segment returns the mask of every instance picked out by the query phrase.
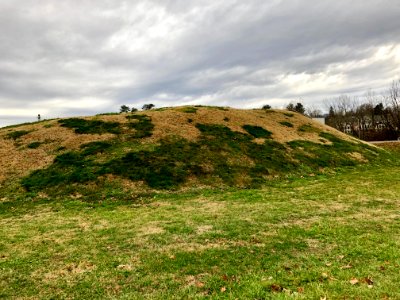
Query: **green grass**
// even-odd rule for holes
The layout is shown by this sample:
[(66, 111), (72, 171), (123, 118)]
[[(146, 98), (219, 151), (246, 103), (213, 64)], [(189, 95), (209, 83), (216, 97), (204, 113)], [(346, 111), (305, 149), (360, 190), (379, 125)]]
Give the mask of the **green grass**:
[[(29, 125), (32, 125), (46, 123), (50, 121), (54, 120), (56, 119), (44, 119), (44, 120), (32, 122), (28, 122), (17, 124), (6, 126), (1, 128), (4, 129), (9, 129), (21, 127)], [(44, 127), (46, 126), (45, 124)]]
[(179, 111), (186, 113), (196, 113), (198, 109), (195, 107), (182, 107), (184, 108), (180, 108)]
[(309, 124), (305, 124), (305, 125), (300, 126), (298, 129), (299, 132), (312, 133), (319, 133), (321, 130), (317, 128), (316, 128)]
[(152, 136), (152, 132), (154, 128), (154, 126), (151, 121), (150, 117), (146, 115), (131, 115), (126, 117), (130, 122), (129, 127), (135, 130), (135, 134), (132, 136), (135, 138), (143, 138)]
[(245, 130), (251, 135), (256, 138), (271, 138), (272, 132), (269, 131), (259, 126), (248, 125), (244, 125), (243, 128)]
[(106, 122), (99, 120), (88, 120), (77, 118), (71, 118), (69, 119), (63, 119), (58, 121), (61, 125), (63, 127), (74, 129), (75, 133), (80, 134), (102, 134), (106, 133), (121, 134), (121, 128), (120, 123), (116, 122)]
[(122, 114), (118, 112), (106, 112), (108, 113), (104, 113), (96, 114), (96, 116), (109, 116)]
[(24, 130), (20, 130), (18, 131), (13, 131), (7, 134), (6, 136), (9, 140), (10, 139), (16, 140), (25, 135), (29, 134), (32, 131)]
[(32, 149), (36, 149), (40, 147), (43, 143), (41, 142), (36, 142), (38, 141), (30, 143), (27, 145), (27, 148)]
[(230, 109), (226, 107), (214, 106), (200, 105), (196, 105), (193, 107), (197, 108), (195, 107), (200, 108), (206, 108), (212, 110), (216, 110), (227, 111)]
[[(365, 165), (330, 174), (304, 178), (296, 177), (273, 180), (259, 189), (200, 190), (176, 193), (158, 193), (121, 198), (128, 193), (116, 184), (109, 187), (106, 197), (90, 203), (68, 196), (55, 200), (43, 194), (6, 193), (0, 190), (0, 298), (50, 298), (157, 299), (322, 299), (399, 299), (400, 263), (400, 184), (400, 166), (398, 162), (390, 164)], [(64, 157), (59, 163), (75, 163), (72, 157)], [(92, 145), (83, 149), (98, 148)]]
[(281, 125), (291, 128), (295, 126), (291, 123), (286, 121), (283, 121), (278, 123), (282, 124)]

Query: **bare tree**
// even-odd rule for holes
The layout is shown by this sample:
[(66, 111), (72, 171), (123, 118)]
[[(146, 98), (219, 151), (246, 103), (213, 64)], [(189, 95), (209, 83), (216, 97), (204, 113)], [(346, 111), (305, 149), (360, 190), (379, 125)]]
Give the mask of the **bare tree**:
[(388, 101), (389, 104), (391, 109), (390, 110), (391, 117), (396, 131), (399, 132), (400, 130), (400, 80), (396, 81), (393, 81), (391, 86), (389, 90)]

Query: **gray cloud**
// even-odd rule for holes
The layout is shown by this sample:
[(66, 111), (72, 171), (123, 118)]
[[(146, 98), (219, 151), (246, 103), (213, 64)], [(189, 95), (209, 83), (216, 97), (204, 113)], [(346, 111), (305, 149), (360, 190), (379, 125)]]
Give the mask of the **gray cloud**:
[(370, 88), (381, 90), (400, 74), (400, 3), (394, 0), (348, 1), (343, 0), (311, 2), (303, 0), (281, 1), (191, 0), (144, 0), (140, 1), (104, 0), (97, 1), (81, 0), (56, 1), (15, 0), (0, 2), (0, 116), (0, 126), (10, 122), (31, 118), (38, 113), (50, 117), (96, 113), (102, 111), (115, 111), (122, 103), (140, 107), (143, 103), (151, 102), (159, 106), (168, 106), (184, 104), (199, 104), (228, 105), (238, 107), (256, 107), (268, 102), (276, 106), (281, 106), (292, 100), (302, 99), (307, 105), (320, 104), (323, 99), (344, 93), (354, 94), (363, 93)]

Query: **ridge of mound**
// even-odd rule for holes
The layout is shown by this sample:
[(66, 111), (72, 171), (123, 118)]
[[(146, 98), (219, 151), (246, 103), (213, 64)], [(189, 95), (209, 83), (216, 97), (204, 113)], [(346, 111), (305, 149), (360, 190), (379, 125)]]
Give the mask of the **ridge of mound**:
[(99, 191), (107, 197), (105, 190), (110, 191), (116, 187), (123, 191), (145, 191), (161, 189), (176, 189), (197, 186), (217, 187), (226, 186), (255, 187), (274, 177), (291, 174), (312, 174), (343, 166), (351, 166), (376, 160), (385, 155), (383, 150), (352, 138), (334, 129), (316, 122), (300, 114), (278, 110), (243, 110), (218, 107), (186, 106), (123, 114), (101, 115), (88, 117), (51, 120), (0, 129), (0, 182), (18, 182), (26, 191), (56, 195), (77, 194), (91, 195)]

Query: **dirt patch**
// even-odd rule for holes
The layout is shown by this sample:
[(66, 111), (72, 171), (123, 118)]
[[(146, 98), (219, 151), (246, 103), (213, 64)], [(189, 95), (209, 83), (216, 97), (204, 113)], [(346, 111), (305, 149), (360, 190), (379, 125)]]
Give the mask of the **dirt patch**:
[(348, 154), (351, 158), (356, 160), (360, 162), (367, 162), (368, 160), (364, 158), (365, 157), (361, 154), (357, 152), (353, 152)]
[(146, 235), (150, 235), (161, 234), (165, 232), (164, 228), (160, 227), (158, 222), (154, 223), (147, 224), (145, 227), (140, 228), (139, 233), (139, 235), (146, 236)]
[(91, 272), (97, 268), (93, 263), (86, 261), (75, 263), (71, 263), (61, 266), (54, 270), (43, 274), (40, 270), (33, 272), (31, 276), (36, 278), (39, 277), (45, 282), (52, 282), (60, 279), (69, 280), (73, 279), (74, 277), (78, 277), (82, 274), (89, 272)]
[(198, 235), (199, 234), (200, 235), (208, 232), (212, 230), (213, 228), (213, 226), (211, 225), (203, 225), (198, 227), (197, 227), (196, 231)]

